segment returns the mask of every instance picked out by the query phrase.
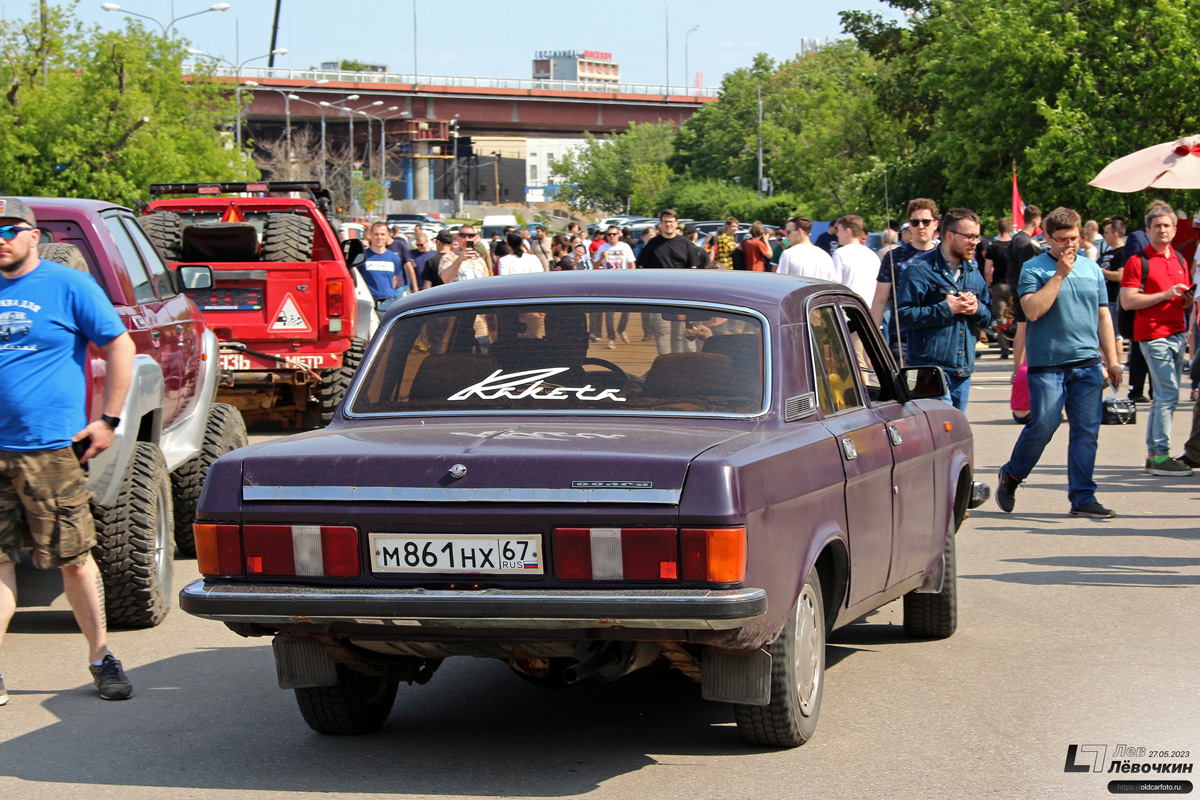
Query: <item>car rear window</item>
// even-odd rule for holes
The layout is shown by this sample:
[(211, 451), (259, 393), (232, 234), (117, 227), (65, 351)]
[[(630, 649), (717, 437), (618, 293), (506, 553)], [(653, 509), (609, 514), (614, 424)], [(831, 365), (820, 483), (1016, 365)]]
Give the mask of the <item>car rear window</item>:
[(756, 415), (763, 411), (766, 394), (764, 331), (760, 317), (721, 309), (641, 303), (592, 303), (574, 302), (459, 308), (400, 316), (383, 331), (348, 405), (350, 416), (440, 412), (610, 412), (648, 414)]

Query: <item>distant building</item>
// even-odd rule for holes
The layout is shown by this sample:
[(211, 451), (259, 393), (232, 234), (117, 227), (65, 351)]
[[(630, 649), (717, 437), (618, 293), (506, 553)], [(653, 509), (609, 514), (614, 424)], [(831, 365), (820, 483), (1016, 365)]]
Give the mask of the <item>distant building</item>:
[(533, 79), (538, 80), (572, 81), (599, 86), (616, 86), (619, 82), (619, 64), (612, 59), (612, 53), (588, 50), (569, 50), (565, 51), (536, 51), (533, 63)]
[(568, 154), (583, 147), (586, 140), (577, 138), (529, 138), (525, 140), (526, 148), (525, 158), (526, 172), (526, 183), (525, 196), (526, 202), (540, 202), (555, 199), (559, 188), (559, 179), (553, 173), (550, 166), (551, 159), (560, 160)]

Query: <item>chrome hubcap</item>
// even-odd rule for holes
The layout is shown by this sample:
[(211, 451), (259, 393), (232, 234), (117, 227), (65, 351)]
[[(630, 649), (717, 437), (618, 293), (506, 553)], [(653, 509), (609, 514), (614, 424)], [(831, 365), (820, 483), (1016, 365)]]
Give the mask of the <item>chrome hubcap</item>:
[(805, 717), (811, 715), (814, 710), (814, 702), (822, 679), (823, 647), (823, 638), (814, 594), (811, 586), (806, 585), (798, 601), (796, 620), (795, 652), (798, 695), (800, 710)]

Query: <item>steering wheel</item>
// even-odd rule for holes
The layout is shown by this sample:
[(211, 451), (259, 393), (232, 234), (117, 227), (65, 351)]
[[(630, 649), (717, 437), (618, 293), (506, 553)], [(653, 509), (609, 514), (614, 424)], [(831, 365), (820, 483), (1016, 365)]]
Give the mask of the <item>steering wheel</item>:
[(614, 373), (625, 382), (630, 382), (633, 380), (630, 375), (614, 363), (605, 359), (590, 357), (586, 357), (580, 362), (580, 366), (593, 365), (602, 367)]

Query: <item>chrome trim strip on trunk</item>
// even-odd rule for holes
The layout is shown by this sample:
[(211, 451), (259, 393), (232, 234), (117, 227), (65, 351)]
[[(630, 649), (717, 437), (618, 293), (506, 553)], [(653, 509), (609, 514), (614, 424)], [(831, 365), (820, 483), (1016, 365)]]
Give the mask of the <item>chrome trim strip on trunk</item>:
[(378, 486), (243, 486), (242, 501), (343, 502), (427, 502), (554, 503), (593, 504), (602, 503), (643, 504), (679, 504), (681, 490), (627, 489), (606, 488), (602, 489), (491, 488), (396, 487)]

